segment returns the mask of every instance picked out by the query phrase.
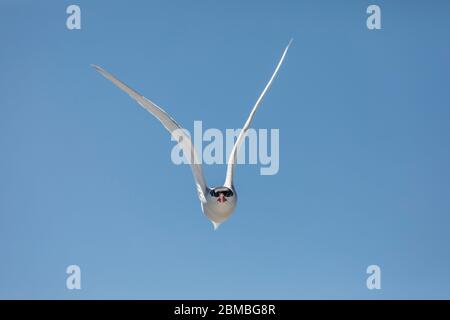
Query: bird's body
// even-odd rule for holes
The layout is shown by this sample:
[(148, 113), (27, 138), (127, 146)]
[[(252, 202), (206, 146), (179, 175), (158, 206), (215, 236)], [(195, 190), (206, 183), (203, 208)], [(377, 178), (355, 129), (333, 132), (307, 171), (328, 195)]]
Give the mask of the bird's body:
[(284, 59), (292, 40), (285, 49), (281, 58), (273, 74), (253, 108), (250, 115), (241, 131), (233, 148), (228, 161), (226, 178), (223, 186), (213, 188), (209, 188), (203, 175), (199, 159), (194, 147), (190, 138), (184, 131), (181, 126), (162, 109), (152, 102), (116, 78), (111, 74), (100, 67), (93, 65), (94, 68), (106, 78), (127, 93), (143, 107), (159, 120), (162, 124), (180, 144), (184, 152), (189, 158), (196, 185), (198, 196), (201, 203), (202, 211), (212, 223), (215, 230), (222, 223), (230, 217), (234, 211), (237, 203), (237, 194), (233, 182), (233, 176), (237, 154), (246, 134), (252, 120), (256, 112), (278, 71)]
[(234, 188), (221, 187), (217, 187), (212, 189), (207, 190), (206, 195), (206, 202), (202, 203), (202, 209), (204, 213), (207, 217), (213, 224), (216, 230), (220, 224), (229, 218), (234, 211), (237, 203), (237, 194)]

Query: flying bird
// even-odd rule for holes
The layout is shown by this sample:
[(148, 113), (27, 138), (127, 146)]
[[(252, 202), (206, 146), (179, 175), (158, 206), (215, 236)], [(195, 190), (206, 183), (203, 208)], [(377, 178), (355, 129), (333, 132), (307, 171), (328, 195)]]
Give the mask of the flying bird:
[(271, 77), (256, 102), (235, 143), (228, 159), (226, 177), (223, 186), (211, 188), (208, 186), (203, 174), (199, 158), (197, 154), (190, 138), (178, 123), (161, 108), (151, 101), (113, 76), (113, 75), (97, 65), (91, 66), (102, 75), (128, 94), (144, 108), (159, 120), (162, 124), (178, 142), (183, 151), (184, 155), (190, 155), (190, 163), (196, 185), (197, 191), (201, 206), (203, 212), (212, 223), (215, 231), (219, 225), (229, 218), (234, 211), (237, 203), (237, 193), (233, 181), (236, 161), (238, 152), (253, 119), (262, 101), (278, 72), (284, 60), (292, 41), (292, 38), (284, 51)]

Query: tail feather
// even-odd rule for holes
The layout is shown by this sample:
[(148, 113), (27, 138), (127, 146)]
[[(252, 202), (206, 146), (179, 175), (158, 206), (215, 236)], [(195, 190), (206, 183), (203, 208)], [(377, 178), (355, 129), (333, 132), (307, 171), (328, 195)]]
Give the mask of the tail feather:
[(221, 224), (213, 221), (211, 221), (213, 225), (215, 231), (216, 230), (217, 230), (220, 225)]

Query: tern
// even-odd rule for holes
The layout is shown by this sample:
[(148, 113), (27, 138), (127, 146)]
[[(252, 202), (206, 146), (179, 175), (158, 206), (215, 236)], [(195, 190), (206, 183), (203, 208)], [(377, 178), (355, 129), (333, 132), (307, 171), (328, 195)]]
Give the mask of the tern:
[(229, 156), (225, 181), (223, 186), (209, 188), (202, 172), (201, 163), (190, 138), (178, 123), (161, 108), (151, 101), (115, 77), (111, 73), (96, 65), (90, 65), (97, 71), (107, 79), (124, 91), (140, 104), (145, 109), (158, 119), (169, 132), (179, 143), (184, 155), (190, 155), (190, 159), (189, 163), (192, 170), (202, 210), (205, 215), (212, 223), (215, 231), (219, 225), (229, 218), (235, 210), (237, 202), (237, 193), (233, 181), (236, 161), (238, 152), (253, 119), (264, 97), (268, 91), (280, 68), (292, 42), (292, 38), (284, 50), (278, 63), (273, 73), (253, 107), (248, 118), (240, 132)]

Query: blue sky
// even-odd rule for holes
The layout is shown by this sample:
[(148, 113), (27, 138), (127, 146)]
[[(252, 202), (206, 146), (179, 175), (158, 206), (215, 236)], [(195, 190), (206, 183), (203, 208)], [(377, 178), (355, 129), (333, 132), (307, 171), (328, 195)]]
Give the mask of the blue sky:
[[(450, 3), (446, 1), (144, 1), (0, 1), (0, 298), (60, 298), (64, 299), (125, 298), (175, 299), (260, 298), (272, 299), (347, 298), (371, 299), (414, 298), (450, 298), (450, 143)], [(238, 207), (231, 219), (214, 232), (209, 221), (202, 215), (189, 168), (172, 164), (170, 154), (173, 144), (164, 128), (125, 94), (88, 67), (92, 63), (101, 65), (167, 110), (181, 124), (192, 131), (194, 120), (202, 120), (204, 128), (240, 128), (291, 37), (295, 39), (283, 66), (254, 121), (253, 128), (280, 128), (280, 170), (276, 176), (260, 176), (259, 166), (239, 165), (235, 182), (239, 195)], [(382, 30), (370, 31), (366, 28), (366, 7), (374, 2), (382, 8)], [(67, 265), (78, 264), (82, 271), (82, 290), (68, 291), (65, 286)], [(66, 29), (66, 6), (78, 3), (82, 12), (82, 30)], [(382, 290), (366, 289), (366, 268), (375, 263), (382, 269)], [(210, 185), (221, 185), (225, 174), (225, 165), (203, 166)]]

